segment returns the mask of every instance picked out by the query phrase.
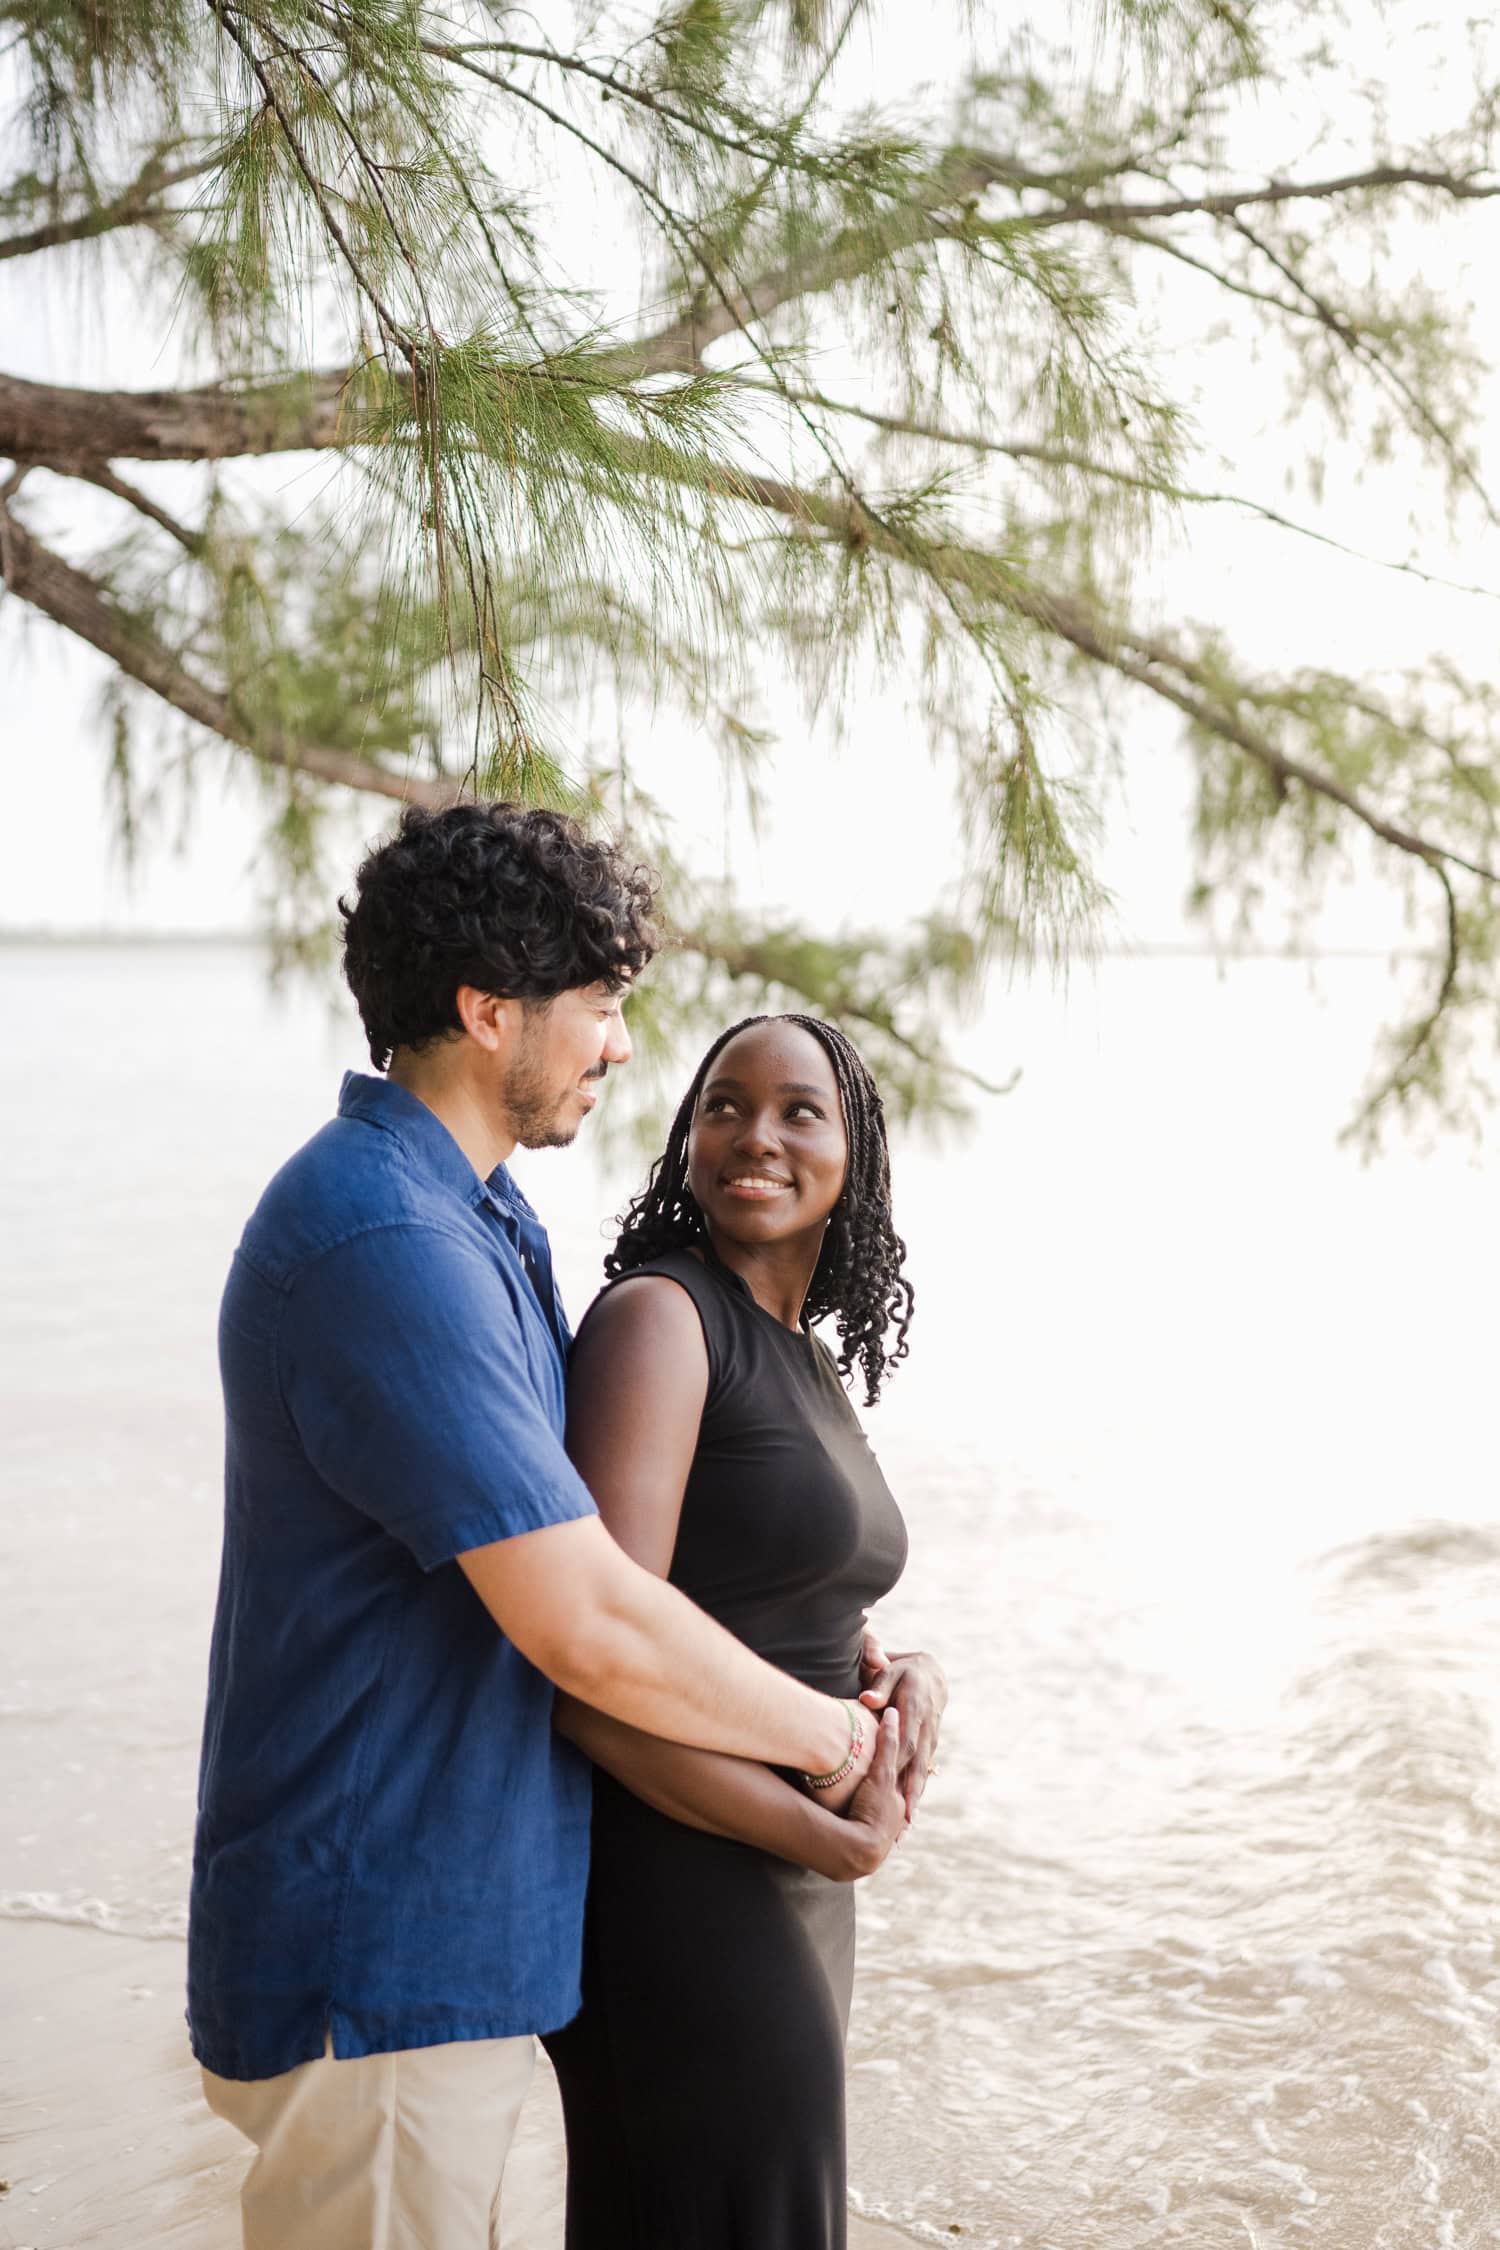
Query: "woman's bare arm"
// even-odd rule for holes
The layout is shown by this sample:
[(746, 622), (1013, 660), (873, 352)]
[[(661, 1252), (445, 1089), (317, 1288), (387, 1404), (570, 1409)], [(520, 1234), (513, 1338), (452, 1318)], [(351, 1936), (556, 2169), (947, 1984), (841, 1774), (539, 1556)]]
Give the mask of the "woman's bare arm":
[(896, 1777), (900, 1725), (893, 1714), (883, 1727), (875, 1761), (845, 1814), (830, 1812), (764, 1765), (666, 1742), (633, 1729), (568, 1697), (558, 1697), (554, 1724), (598, 1765), (654, 1809), (690, 1827), (753, 1846), (837, 1881), (855, 1881), (877, 1870), (905, 1824), (904, 1804)]
[[(664, 1577), (669, 1570), (708, 1385), (707, 1351), (697, 1313), (687, 1293), (665, 1277), (645, 1275), (609, 1290), (584, 1323), (569, 1367), (567, 1447), (615, 1540), (641, 1565)], [(861, 1801), (861, 1816), (849, 1824), (840, 1814), (866, 1779), (833, 1793), (836, 1803), (817, 1802), (761, 1764), (661, 1741), (566, 1697), (559, 1699), (556, 1724), (589, 1756), (645, 1802), (690, 1826), (747, 1843), (841, 1880), (851, 1880), (879, 1865), (899, 1829), (891, 1792), (871, 1787)]]

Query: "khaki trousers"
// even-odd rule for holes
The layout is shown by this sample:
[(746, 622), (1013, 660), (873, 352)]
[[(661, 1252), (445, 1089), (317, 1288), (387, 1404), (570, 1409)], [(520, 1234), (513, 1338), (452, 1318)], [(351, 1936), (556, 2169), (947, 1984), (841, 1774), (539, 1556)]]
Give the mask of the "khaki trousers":
[(202, 2072), (208, 2105), (249, 2139), (257, 2151), (242, 2188), (244, 2250), (498, 2250), (500, 2177), (534, 2065), (534, 2041), (526, 2038), (468, 2041), (336, 2061), (330, 2053), (265, 2081), (230, 2081)]

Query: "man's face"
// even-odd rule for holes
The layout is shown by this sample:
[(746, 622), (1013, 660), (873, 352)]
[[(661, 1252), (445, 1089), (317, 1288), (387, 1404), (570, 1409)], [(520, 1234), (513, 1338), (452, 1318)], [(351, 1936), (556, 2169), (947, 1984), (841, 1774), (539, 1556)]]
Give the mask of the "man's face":
[(545, 1005), (524, 1009), (521, 1031), (502, 1082), (501, 1097), (519, 1145), (530, 1148), (556, 1147), (571, 1144), (596, 1099), (609, 1065), (628, 1061), (632, 1048), (622, 1011), (628, 992), (612, 991), (598, 983), (562, 992)]

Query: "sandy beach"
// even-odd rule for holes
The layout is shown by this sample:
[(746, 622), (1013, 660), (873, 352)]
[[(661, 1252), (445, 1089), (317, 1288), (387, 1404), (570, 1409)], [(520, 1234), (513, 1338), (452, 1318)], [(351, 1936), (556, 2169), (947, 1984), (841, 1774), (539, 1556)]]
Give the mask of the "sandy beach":
[[(246, 2158), (244, 2143), (204, 2104), (183, 2021), (184, 1946), (178, 1939), (142, 1940), (81, 1928), (16, 1923), (0, 1926), (0, 2003), (22, 2060), (18, 2083), (6, 2086), (0, 2126), (0, 2169), (10, 2186), (0, 2205), (0, 2244), (7, 2250), (146, 2250), (237, 2250), (237, 2189)], [(509, 2177), (509, 2242), (527, 2250), (560, 2244), (563, 2171), (550, 2087), (537, 2084)]]
[[(149, 1940), (37, 1922), (0, 1922), (0, 2008), (17, 2058), (0, 2090), (0, 2250), (233, 2250), (238, 2250), (237, 2188), (245, 2160), (244, 2143), (205, 2107), (182, 2021), (183, 1945), (178, 1939)], [(508, 2250), (561, 2250), (564, 2168), (556, 2092), (542, 2059), (507, 2171), (504, 2239)], [(880, 2250), (900, 2239), (886, 2229), (851, 2219), (850, 2250)]]

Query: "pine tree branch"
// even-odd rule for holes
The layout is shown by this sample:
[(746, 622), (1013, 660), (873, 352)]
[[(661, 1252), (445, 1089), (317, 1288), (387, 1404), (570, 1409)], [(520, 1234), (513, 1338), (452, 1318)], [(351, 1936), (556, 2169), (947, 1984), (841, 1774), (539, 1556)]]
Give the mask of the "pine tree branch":
[(14, 460), (43, 460), (64, 470), (120, 458), (147, 461), (202, 461), (336, 447), (348, 441), (341, 420), (342, 402), (353, 371), (346, 369), (247, 387), (217, 385), (171, 391), (103, 392), (32, 382), (0, 373), (0, 455)]
[[(822, 1004), (850, 1022), (868, 1025), (924, 1065), (939, 1067), (946, 1075), (956, 1076), (987, 1095), (1000, 1096), (1012, 1092), (1019, 1081), (1019, 1070), (1004, 1082), (990, 1081), (969, 1067), (946, 1057), (939, 1057), (900, 1028), (891, 1009), (873, 995), (850, 988), (834, 996), (819, 995)], [(673, 936), (676, 944), (723, 969), (732, 978), (753, 978), (767, 985), (789, 985), (785, 950), (753, 938), (736, 939), (698, 926), (674, 927)]]
[[(282, 59), (290, 64), (315, 90), (350, 145), (367, 184), (380, 209), (418, 296), (428, 336), (436, 334), (420, 257), (387, 194), (380, 164), (372, 157), (354, 123), (302, 49), (295, 48), (270, 27), (261, 26)], [(392, 332), (405, 349), (411, 342), (400, 330)], [(304, 165), (303, 170), (311, 183), (312, 172)]]
[[(1238, 749), (1272, 776), (1280, 787), (1296, 786), (1342, 808), (1379, 840), (1424, 865), (1443, 890), (1446, 950), (1439, 984), (1427, 1011), (1407, 1032), (1399, 1055), (1364, 1103), (1349, 1131), (1367, 1130), (1383, 1102), (1411, 1090), (1457, 985), (1461, 948), (1457, 901), (1450, 869), (1457, 868), (1500, 888), (1500, 872), (1387, 819), (1339, 779), (1288, 755), (1223, 699), (1218, 682), (1200, 665), (1161, 637), (1112, 625), (1078, 598), (1054, 594), (1018, 578), (1002, 561), (976, 548), (946, 546), (929, 550), (929, 574), (997, 602), (1077, 649), (1080, 654), (1147, 689), (1180, 710), (1195, 726)], [(721, 489), (727, 494), (786, 515), (809, 531), (874, 550), (909, 567), (913, 554), (855, 504), (815, 494), (781, 480), (725, 469)]]
[[(1382, 840), (1432, 865), (1442, 859), (1495, 883), (1496, 872), (1387, 822), (1335, 779), (1281, 753), (1270, 739), (1218, 701), (1213, 680), (1164, 640), (1117, 628), (1075, 598), (1038, 589), (983, 549), (954, 545), (919, 551), (895, 536), (855, 497), (830, 496), (725, 463), (709, 469), (683, 456), (682, 477), (788, 518), (812, 532), (866, 547), (1030, 619), (1095, 661), (1174, 703), (1193, 721), (1239, 748), (1285, 783), (1295, 783), (1341, 805)], [(91, 393), (0, 377), (0, 456), (70, 467), (115, 457), (162, 460), (217, 459), (244, 454), (334, 446), (340, 442), (339, 405), (345, 374), (313, 377), (292, 409), (284, 390), (258, 394), (212, 389), (174, 393)], [(642, 447), (639, 455), (642, 472), (669, 474), (670, 455)], [(622, 460), (630, 447), (618, 438)]]
[(1392, 365), (1343, 314), (1313, 287), (1275, 247), (1236, 216), (1229, 220), (1237, 232), (1293, 286), (1319, 320), (1346, 351), (1398, 397), (1417, 426), (1426, 431), (1461, 480), (1468, 485), (1480, 501), (1491, 523), (1500, 528), (1500, 512), (1472, 460), (1465, 454), (1400, 370)]
[(0, 576), (6, 589), (100, 652), (122, 672), (182, 715), (268, 767), (299, 771), (314, 779), (440, 810), (464, 794), (461, 783), (444, 776), (401, 775), (338, 748), (302, 743), (279, 733), (263, 738), (254, 735), (227, 696), (195, 677), (149, 627), (120, 608), (100, 581), (71, 565), (35, 537), (8, 506), (0, 507)]
[(1169, 257), (1205, 277), (1226, 292), (1300, 322), (1317, 322), (1318, 316), (1307, 303), (1255, 285), (1224, 270), (1210, 261), (1185, 249), (1182, 245), (1142, 227), (1119, 227), (1111, 231), (1128, 240)]
[[(991, 222), (979, 218), (971, 206), (992, 186), (1056, 188), (1056, 176), (1035, 173), (994, 152), (962, 150), (937, 170), (930, 194), (895, 206), (881, 229), (849, 228), (822, 251), (769, 268), (734, 292), (731, 306), (709, 306), (680, 316), (618, 351), (618, 363), (648, 372), (692, 372), (709, 346), (748, 321), (763, 320), (784, 306), (862, 278), (902, 251), (946, 240), (982, 241), (987, 234), (1014, 235), (1089, 224), (1126, 236), (1153, 222), (1196, 215), (1228, 218), (1244, 210), (1296, 200), (1326, 201), (1350, 194), (1409, 186), (1425, 187), (1459, 200), (1500, 197), (1500, 184), (1481, 183), (1469, 176), (1414, 166), (1381, 166), (1320, 181), (1284, 182), (1199, 196), (1111, 202), (1074, 198)], [(1215, 273), (1222, 286), (1238, 286)]]
[[(1003, 559), (981, 548), (957, 544), (928, 544), (919, 566), (935, 583), (961, 589), (1031, 622), (1104, 668), (1112, 670), (1176, 706), (1193, 724), (1243, 752), (1283, 786), (1295, 785), (1341, 807), (1380, 840), (1434, 868), (1447, 864), (1500, 887), (1500, 872), (1388, 820), (1346, 784), (1284, 752), (1225, 698), (1211, 672), (1161, 636), (1113, 623), (1079, 597), (1053, 592), (1022, 576)], [(781, 514), (812, 535), (821, 534), (912, 568), (916, 551), (911, 541), (898, 540), (861, 505), (729, 464), (706, 468), (700, 459), (692, 464), (692, 478), (724, 496)]]
[[(58, 468), (54, 472), (86, 482), (116, 497), (169, 533), (190, 556), (198, 557), (205, 551), (206, 541), (204, 534), (182, 524), (149, 495), (119, 477), (106, 466), (91, 465), (72, 468)], [(37, 462), (32, 466), (54, 468), (53, 463)]]
[[(1324, 201), (1406, 186), (1428, 189), (1456, 201), (1500, 198), (1500, 182), (1484, 181), (1474, 175), (1415, 165), (1381, 165), (1316, 181), (1273, 180), (1266, 185), (1193, 195), (1178, 195), (1154, 201), (1123, 200), (1112, 202), (1075, 198), (1027, 215), (1027, 224), (1042, 227), (1087, 223), (1117, 229), (1196, 215), (1225, 217), (1295, 201)], [(1056, 187), (1056, 183), (1006, 167), (1003, 159), (991, 159), (993, 183), (1025, 187)]]
[(644, 110), (714, 146), (764, 162), (781, 160), (782, 152), (764, 141), (753, 142), (714, 127), (706, 118), (695, 117), (619, 73), (616, 68), (606, 68), (554, 47), (499, 40), (454, 44), (423, 38), (417, 43), (430, 57), (447, 62), (507, 92), (515, 92), (513, 81), (471, 59), (488, 54), (541, 62), (566, 74), (578, 75), (600, 87), (611, 97)]
[(797, 405), (773, 355), (740, 317), (737, 306), (737, 276), (720, 272), (718, 259), (698, 228), (677, 211), (647, 179), (595, 138), (534, 94), (510, 81), (501, 81), (506, 91), (536, 110), (581, 144), (631, 185), (646, 207), (678, 245), (696, 261), (726, 318), (742, 335), (777, 390), (798, 415), (854, 505), (864, 504), (846, 467), (837, 456), (827, 436)]
[(313, 167), (263, 61), (239, 27), (237, 19), (243, 12), (226, 0), (207, 0), (207, 5), (228, 38), (238, 50), (261, 91), (262, 98), (275, 117), (288, 148), (314, 202), (326, 234), (355, 285), (371, 307), (382, 333), (414, 364), (417, 351), (413, 339), (388, 307), (355, 252), (333, 209), (331, 195)]
[(1461, 960), (1461, 942), (1458, 904), (1453, 884), (1445, 868), (1437, 864), (1432, 870), (1443, 889), (1445, 905), (1445, 942), (1443, 963), (1437, 989), (1425, 1013), (1405, 1031), (1399, 1054), (1362, 1103), (1357, 1113), (1339, 1136), (1343, 1141), (1357, 1140), (1371, 1131), (1383, 1106), (1392, 1098), (1399, 1100), (1419, 1082), (1419, 1063), (1430, 1047), (1457, 988)]
[(120, 228), (152, 224), (176, 215), (173, 207), (158, 201), (165, 192), (214, 170), (221, 160), (216, 152), (192, 163), (165, 170), (154, 157), (130, 183), (110, 200), (68, 219), (50, 221), (23, 232), (0, 238), (0, 262), (68, 244), (92, 239)]
[[(1071, 472), (1147, 494), (1177, 505), (1231, 507), (1367, 566), (1413, 577), (1422, 583), (1490, 600), (1500, 600), (1500, 590), (1442, 576), (1411, 563), (1371, 554), (1285, 515), (1245, 494), (1188, 487), (1109, 464), (1073, 450), (1026, 441), (992, 439), (977, 431), (953, 428), (918, 417), (889, 414), (835, 398), (816, 390), (791, 387), (789, 394), (803, 404), (852, 418), (893, 435), (908, 435), (963, 450)], [(735, 375), (735, 387), (783, 397), (788, 393), (754, 377)]]

